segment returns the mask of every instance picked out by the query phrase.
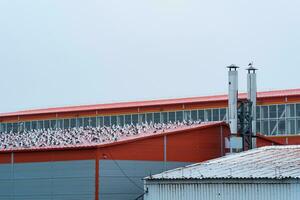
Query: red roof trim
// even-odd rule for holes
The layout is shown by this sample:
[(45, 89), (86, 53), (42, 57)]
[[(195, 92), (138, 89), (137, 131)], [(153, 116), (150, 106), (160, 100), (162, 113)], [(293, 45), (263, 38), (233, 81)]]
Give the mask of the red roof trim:
[(164, 132), (147, 134), (142, 134), (135, 136), (128, 137), (122, 138), (118, 141), (114, 142), (108, 142), (100, 144), (90, 145), (79, 145), (75, 146), (73, 145), (61, 147), (48, 147), (32, 148), (12, 149), (4, 150), (0, 150), (0, 153), (24, 152), (30, 152), (47, 151), (68, 150), (96, 149), (106, 147), (114, 146), (122, 144), (131, 143), (137, 141), (142, 140), (159, 137), (166, 135), (175, 134), (181, 133), (186, 131), (199, 130), (205, 129), (216, 126), (225, 126), (229, 128), (228, 124), (224, 122), (208, 122), (206, 123), (202, 123), (202, 124), (190, 127), (179, 128), (172, 130), (168, 130)]
[[(146, 101), (128, 102), (116, 103), (106, 104), (86, 105), (78, 106), (60, 107), (41, 109), (28, 110), (8, 113), (4, 113), (0, 114), (0, 117), (23, 116), (23, 115), (46, 114), (57, 113), (86, 111), (97, 110), (101, 110), (114, 109), (123, 108), (144, 107), (166, 105), (182, 104), (197, 103), (214, 102), (227, 101), (228, 98), (227, 95), (216, 95), (214, 96), (195, 97), (187, 98), (174, 99), (152, 100)], [(287, 90), (278, 90), (274, 91), (258, 92), (258, 99), (266, 98), (283, 97), (296, 96), (300, 96), (300, 89), (291, 89)], [(247, 93), (240, 93), (238, 97), (245, 100)]]

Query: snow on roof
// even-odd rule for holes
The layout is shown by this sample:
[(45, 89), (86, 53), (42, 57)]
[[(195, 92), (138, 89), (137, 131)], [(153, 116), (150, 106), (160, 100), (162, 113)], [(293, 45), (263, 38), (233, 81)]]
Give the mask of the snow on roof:
[(146, 178), (148, 180), (165, 179), (163, 180), (178, 179), (249, 179), (274, 179), (293, 178), (297, 179), (300, 178), (300, 145), (293, 146), (273, 146), (263, 147), (236, 154), (232, 154), (224, 157), (204, 162), (184, 167), (168, 171)]

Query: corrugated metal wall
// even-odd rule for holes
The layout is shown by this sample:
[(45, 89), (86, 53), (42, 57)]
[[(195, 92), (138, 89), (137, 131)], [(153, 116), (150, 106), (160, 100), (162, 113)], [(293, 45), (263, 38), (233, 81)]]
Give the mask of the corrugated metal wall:
[(149, 188), (149, 193), (145, 195), (145, 200), (300, 200), (300, 183), (285, 183), (264, 183), (260, 182), (254, 183), (240, 183), (225, 183), (221, 184), (213, 183), (214, 184), (205, 183), (201, 184), (197, 183), (191, 183), (183, 184), (185, 183), (175, 184), (151, 184), (145, 186)]
[(27, 163), (7, 164), (0, 164), (0, 200), (95, 200), (95, 161), (90, 161), (78, 161), (56, 162)]
[(160, 173), (166, 170), (173, 169), (178, 167), (185, 166), (192, 163), (182, 162), (168, 162), (142, 161), (124, 161), (118, 160), (114, 161), (110, 160), (100, 160), (99, 167), (99, 200), (134, 200), (140, 195), (144, 193), (143, 184), (143, 178), (151, 174), (155, 174)]

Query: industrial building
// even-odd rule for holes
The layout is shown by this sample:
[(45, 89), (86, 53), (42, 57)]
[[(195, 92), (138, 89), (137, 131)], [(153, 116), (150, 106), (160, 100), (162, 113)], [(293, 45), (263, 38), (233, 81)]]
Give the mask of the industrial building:
[(21, 149), (0, 150), (0, 200), (6, 200), (79, 200), (133, 200), (142, 195), (144, 192), (142, 179), (147, 176), (190, 164), (224, 156), (226, 152), (226, 145), (230, 132), (228, 125), (224, 122), (213, 122), (209, 123), (204, 123), (191, 127), (183, 128), (151, 134), (143, 134), (97, 145), (58, 147), (48, 147)]
[(145, 200), (218, 200), (273, 200), (296, 200), (300, 199), (300, 145), (293, 146), (275, 146), (263, 147), (236, 154), (232, 154), (224, 157), (164, 172), (160, 174), (149, 176), (145, 179), (145, 191), (147, 191), (144, 197)]

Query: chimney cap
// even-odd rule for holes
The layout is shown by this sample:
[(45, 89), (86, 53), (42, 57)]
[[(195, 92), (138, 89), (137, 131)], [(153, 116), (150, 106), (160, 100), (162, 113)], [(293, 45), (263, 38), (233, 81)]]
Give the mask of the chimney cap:
[(250, 73), (252, 71), (254, 72), (259, 69), (253, 67), (253, 62), (252, 62), (247, 65), (249, 66), (246, 70)]
[(229, 66), (226, 67), (231, 71), (232, 69), (237, 70), (239, 68), (241, 68), (235, 65), (236, 64), (232, 64)]

